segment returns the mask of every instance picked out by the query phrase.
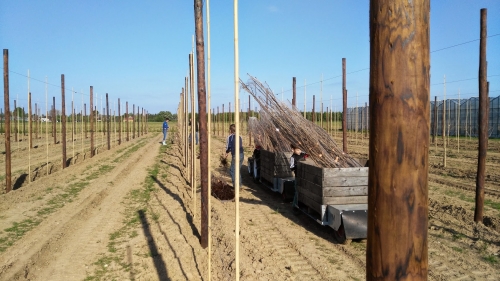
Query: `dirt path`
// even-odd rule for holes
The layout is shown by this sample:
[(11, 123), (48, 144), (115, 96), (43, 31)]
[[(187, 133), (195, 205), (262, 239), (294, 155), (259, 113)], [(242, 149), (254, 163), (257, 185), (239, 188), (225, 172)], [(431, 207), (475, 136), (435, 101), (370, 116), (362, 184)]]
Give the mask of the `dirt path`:
[[(60, 203), (65, 205), (55, 210), (0, 256), (0, 262), (3, 266), (0, 271), (0, 280), (80, 280), (85, 278), (87, 266), (95, 261), (96, 254), (106, 248), (106, 242), (109, 238), (109, 234), (121, 223), (122, 211), (121, 201), (132, 188), (139, 186), (146, 176), (150, 161), (157, 153), (155, 147), (159, 144), (149, 137), (128, 146), (121, 151), (117, 150), (109, 153), (104, 153), (84, 165), (76, 165), (64, 171), (58, 172), (23, 189), (7, 194), (8, 200), (13, 203), (10, 207), (15, 208), (17, 202), (25, 198), (22, 193), (32, 193), (27, 197), (43, 196), (41, 190), (49, 191), (48, 200), (38, 199), (49, 204), (61, 196), (71, 200)], [(21, 221), (25, 217), (30, 218), (34, 216), (43, 217), (44, 204), (35, 204), (31, 209), (26, 208), (16, 216), (10, 217), (9, 221)], [(140, 148), (119, 164), (113, 161), (136, 147)], [(63, 192), (79, 187), (84, 186), (80, 193), (70, 199), (68, 194)]]

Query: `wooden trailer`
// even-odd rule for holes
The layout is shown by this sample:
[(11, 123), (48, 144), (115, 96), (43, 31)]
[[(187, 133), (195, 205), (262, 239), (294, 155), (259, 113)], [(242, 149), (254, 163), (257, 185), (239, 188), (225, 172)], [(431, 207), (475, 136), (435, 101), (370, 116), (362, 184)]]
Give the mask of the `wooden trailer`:
[(337, 239), (341, 241), (348, 239), (366, 238), (367, 225), (368, 193), (368, 167), (338, 168), (324, 168), (316, 166), (312, 160), (298, 162), (296, 179), (296, 186), (298, 194), (298, 202), (294, 202), (294, 207), (300, 209), (323, 225), (327, 225), (333, 228)]
[(278, 192), (279, 190), (278, 179), (287, 178), (293, 177), (293, 173), (290, 169), (290, 159), (292, 152), (279, 153), (275, 153), (270, 151), (264, 150), (260, 150), (260, 181), (274, 191)]

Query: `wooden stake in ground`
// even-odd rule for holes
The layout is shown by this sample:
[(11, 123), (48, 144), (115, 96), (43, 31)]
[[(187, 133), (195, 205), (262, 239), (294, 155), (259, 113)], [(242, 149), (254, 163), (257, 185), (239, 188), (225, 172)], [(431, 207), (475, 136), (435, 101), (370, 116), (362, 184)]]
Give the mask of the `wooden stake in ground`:
[[(121, 120), (118, 124), (118, 145), (121, 145)], [(118, 99), (118, 111), (119, 121), (121, 116), (120, 105), (120, 99)]]
[(11, 175), (11, 146), (10, 139), (11, 123), (10, 112), (9, 89), (9, 68), (8, 49), (3, 49), (3, 70), (4, 92), (4, 97), (5, 119), (5, 171), (6, 185), (5, 192), (7, 193), (12, 190)]
[(111, 149), (110, 138), (110, 121), (109, 104), (108, 93), (106, 93), (106, 120), (107, 130), (106, 128), (107, 134), (107, 149), (109, 150)]
[(443, 149), (443, 167), (445, 167), (446, 169), (447, 163), (447, 158), (446, 160), (447, 155), (446, 146), (447, 146), (446, 141), (446, 79), (444, 75), (444, 83), (443, 102), (442, 122), (442, 129)]
[[(46, 133), (45, 131), (46, 140), (46, 171), (47, 175), (49, 174), (48, 159), (48, 150), (49, 152), (48, 145), (49, 145), (48, 140), (48, 122), (46, 119), (45, 124)], [(46, 113), (45, 115), (47, 120), (48, 118), (48, 86), (47, 77), (46, 75), (45, 82), (45, 93), (46, 109)]]
[(94, 109), (93, 100), (93, 86), (90, 86), (90, 130), (90, 157), (92, 157), (95, 155), (94, 144), (94, 114), (96, 113)]
[(67, 167), (66, 143), (66, 124), (65, 103), (65, 85), (64, 74), (61, 74), (61, 91), (62, 99), (61, 122), (62, 130), (61, 128), (62, 134), (62, 141), (61, 139), (62, 145), (62, 162), (63, 169)]
[(313, 95), (312, 113), (311, 120), (314, 123), (316, 123), (315, 107), (315, 95)]
[(19, 113), (17, 109), (17, 100), (14, 100), (14, 115), (16, 119), (16, 122), (14, 124), (14, 137), (15, 142), (18, 142), (18, 127), (17, 123), (19, 122), (19, 117), (18, 115)]
[(129, 139), (129, 121), (128, 104), (128, 100), (126, 103), (126, 113), (125, 117), (126, 123), (126, 140), (128, 143)]
[(28, 162), (28, 183), (32, 182), (31, 181), (31, 158), (32, 138), (32, 121), (31, 114), (32, 116), (31, 105), (31, 92), (29, 92), (28, 95), (28, 113), (29, 111), (28, 122), (29, 127), (28, 131), (29, 135), (28, 154), (29, 161)]
[(347, 146), (347, 100), (346, 79), (346, 59), (342, 57), (342, 83), (343, 103), (343, 117), (342, 121), (343, 141), (343, 151), (344, 153), (348, 153)]
[(132, 126), (132, 139), (135, 139), (135, 122), (134, 124), (135, 116), (135, 104), (133, 104), (133, 107), (132, 118), (133, 116), (132, 123), (133, 121)]
[(206, 88), (205, 81), (205, 56), (203, 30), (203, 4), (202, 0), (195, 0), (195, 23), (196, 45), (197, 71), (197, 81), (198, 103), (199, 125), (200, 162), (201, 194), (201, 235), (200, 242), (202, 247), (205, 248), (208, 246), (208, 218), (209, 214), (208, 203), (209, 196), (208, 191), (208, 184), (210, 180), (209, 175), (209, 166), (208, 161), (209, 157), (207, 124), (205, 120), (207, 120)]
[(366, 264), (366, 280), (397, 280), (401, 279), (428, 280), (428, 259), (427, 242), (428, 220), (428, 172), (430, 61), (429, 56), (430, 36), (429, 27), (430, 5), (428, 0), (410, 2), (403, 0), (370, 0), (370, 126), (373, 132), (370, 136), (370, 163), (368, 189), (368, 222)]
[(476, 190), (475, 203), (474, 222), (483, 222), (484, 191), (487, 149), (488, 145), (488, 134), (489, 100), (488, 93), (487, 70), (486, 49), (487, 27), (487, 9), (481, 9), (480, 14), (481, 14), (480, 23), (480, 48), (479, 71), (479, 105), (478, 124), (479, 128), (478, 139), (479, 143), (478, 150), (478, 164), (476, 180)]

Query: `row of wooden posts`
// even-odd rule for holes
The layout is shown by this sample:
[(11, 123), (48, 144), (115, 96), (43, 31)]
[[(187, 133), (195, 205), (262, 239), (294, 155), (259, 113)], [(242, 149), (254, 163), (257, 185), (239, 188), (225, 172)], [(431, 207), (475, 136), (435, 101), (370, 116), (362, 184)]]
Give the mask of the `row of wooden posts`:
[[(4, 48), (3, 53), (4, 94), (5, 122), (5, 162), (6, 192), (12, 191), (11, 160), (11, 121), (10, 110), (9, 87), (9, 63), (8, 50)], [(64, 74), (61, 74), (61, 124), (62, 166), (63, 169), (67, 167), (67, 153), (66, 148), (67, 122), (65, 98), (65, 79)], [(147, 118), (147, 110), (137, 107), (137, 122), (130, 124), (126, 121), (126, 141), (130, 141), (130, 131), (132, 134), (132, 138), (138, 137), (148, 133)], [(90, 86), (90, 108), (95, 110), (90, 110), (90, 116), (86, 119), (82, 117), (83, 125), (85, 125), (85, 138), (87, 138), (87, 121), (90, 121), (90, 157), (93, 157), (96, 153), (94, 141), (94, 135), (97, 131), (95, 127), (97, 106), (94, 106), (93, 86)], [(29, 157), (33, 147), (33, 134), (35, 131), (35, 138), (38, 138), (38, 130), (33, 130), (33, 124), (38, 124), (38, 122), (34, 122), (33, 118), (38, 121), (38, 115), (32, 113), (32, 108), (31, 93), (28, 89), (28, 141)], [(107, 92), (106, 95), (106, 124), (103, 132), (107, 137), (107, 149), (111, 150), (111, 121), (113, 118), (110, 113), (109, 100)], [(51, 122), (53, 142), (57, 144), (56, 111), (56, 100), (53, 96), (53, 103), (51, 113)], [(122, 141), (122, 127), (122, 122), (118, 122), (118, 146)], [(75, 126), (76, 119), (72, 117), (72, 123), (73, 129), (71, 129), (72, 138), (74, 141)], [(28, 171), (28, 181), (31, 177), (31, 163), (29, 158)], [(128, 102), (126, 102), (126, 111), (124, 116), (127, 121), (129, 116), (128, 107)], [(118, 99), (118, 116), (121, 116), (120, 99)], [(16, 127), (14, 131), (15, 141), (18, 141), (17, 135), (18, 131)], [(47, 152), (48, 150), (48, 129), (46, 132)], [(76, 113), (73, 107), (73, 100), (72, 102), (72, 113), (74, 117)], [(83, 115), (87, 116), (85, 103)], [(132, 116), (136, 115), (134, 104)], [(47, 155), (47, 169), (48, 167), (48, 153)], [(137, 128), (134, 124), (137, 123)]]

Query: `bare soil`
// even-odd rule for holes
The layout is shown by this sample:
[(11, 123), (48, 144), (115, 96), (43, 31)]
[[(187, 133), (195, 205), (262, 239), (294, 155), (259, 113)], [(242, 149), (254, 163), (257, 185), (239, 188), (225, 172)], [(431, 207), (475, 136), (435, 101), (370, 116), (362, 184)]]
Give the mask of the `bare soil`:
[[(102, 149), (94, 158), (82, 157), (64, 170), (56, 169), (30, 182), (24, 181), (12, 192), (0, 195), (0, 280), (208, 280), (208, 250), (200, 247), (200, 191), (197, 187), (196, 205), (193, 204), (192, 193), (184, 165), (184, 158), (177, 143), (162, 146), (160, 134), (151, 133), (114, 147), (109, 151)], [(429, 198), (429, 280), (500, 280), (500, 142), (491, 142), (487, 161), (486, 200), (484, 225), (473, 223), (475, 179), (477, 153), (475, 140), (461, 140), (460, 152), (450, 142), (446, 169), (442, 164), (443, 154), (440, 141), (436, 150), (432, 145), (430, 152)], [(247, 174), (246, 159), (242, 170), (243, 185), (240, 191), (240, 275), (242, 280), (364, 280), (366, 243), (358, 240), (344, 246), (335, 242), (330, 228), (321, 226), (306, 216), (293, 214), (290, 203), (284, 203), (280, 195), (253, 181)], [(235, 203), (231, 200), (220, 200), (212, 196), (211, 280), (235, 280)], [(227, 167), (219, 166), (225, 139), (221, 136), (213, 138), (211, 155), (213, 173), (231, 184)], [(359, 135), (350, 137), (349, 152), (356, 157), (367, 158), (367, 140)], [(13, 156), (16, 170), (26, 170), (26, 156), (20, 151)], [(32, 155), (34, 163), (45, 162), (46, 151), (40, 143), (40, 156)], [(59, 167), (60, 156), (55, 152), (53, 160)], [(245, 158), (251, 154), (251, 147), (245, 146)], [(54, 152), (61, 148), (54, 144)], [(243, 140), (248, 146), (248, 137)]]

